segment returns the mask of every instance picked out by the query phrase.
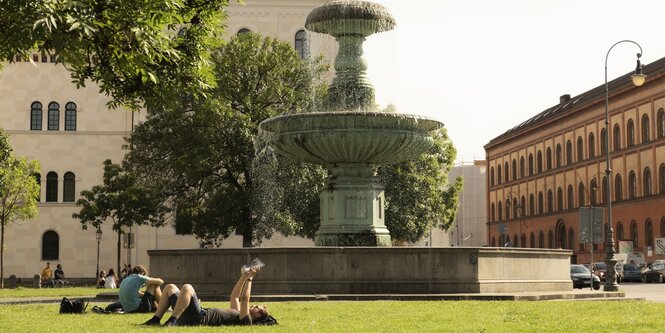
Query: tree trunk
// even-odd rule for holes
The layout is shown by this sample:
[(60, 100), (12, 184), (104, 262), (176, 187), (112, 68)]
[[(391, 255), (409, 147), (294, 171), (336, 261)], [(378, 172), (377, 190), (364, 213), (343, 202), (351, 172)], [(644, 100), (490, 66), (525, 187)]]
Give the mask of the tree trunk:
[(243, 242), (243, 247), (246, 248), (253, 247), (253, 229), (250, 223), (248, 223), (243, 226), (242, 234), (243, 238), (242, 244)]
[(0, 221), (0, 289), (4, 289), (4, 240), (5, 226), (4, 219)]
[(119, 227), (117, 238), (117, 274), (119, 274), (120, 270), (121, 252), (121, 234), (122, 232)]

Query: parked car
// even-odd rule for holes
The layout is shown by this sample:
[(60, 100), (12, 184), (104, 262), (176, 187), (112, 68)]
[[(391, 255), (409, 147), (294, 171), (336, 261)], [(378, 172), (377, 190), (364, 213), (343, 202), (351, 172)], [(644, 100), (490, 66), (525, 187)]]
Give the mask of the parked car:
[(618, 274), (618, 282), (630, 281), (637, 282), (642, 281), (642, 275), (640, 270), (638, 266), (634, 264), (623, 264), (619, 270), (617, 270)]
[[(571, 265), (570, 270), (571, 279), (573, 282), (573, 287), (579, 289), (591, 286), (592, 276), (591, 272), (588, 268), (583, 265)], [(593, 289), (596, 290), (600, 289), (600, 279), (597, 275), (593, 275)]]
[(605, 281), (606, 269), (606, 264), (603, 262), (594, 262), (592, 266), (592, 270), (596, 276), (598, 276), (601, 281)]
[(649, 269), (643, 272), (642, 277), (642, 281), (647, 283), (652, 282), (656, 282), (661, 283), (665, 282), (664, 273), (665, 275), (665, 262), (656, 262), (651, 264)]

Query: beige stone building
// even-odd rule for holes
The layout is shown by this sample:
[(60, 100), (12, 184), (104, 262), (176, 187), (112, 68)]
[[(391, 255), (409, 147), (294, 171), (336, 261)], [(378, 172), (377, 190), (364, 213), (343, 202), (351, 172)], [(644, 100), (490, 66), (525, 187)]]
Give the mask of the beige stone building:
[[(630, 73), (609, 82), (609, 136), (605, 129), (605, 86), (601, 85), (577, 96), (562, 95), (558, 104), (541, 112), (490, 141), (485, 147), (487, 159), (487, 210), (488, 245), (493, 246), (512, 246), (530, 248), (561, 248), (574, 250), (572, 260), (581, 263), (590, 262), (593, 250), (595, 262), (604, 259), (603, 243), (595, 244), (580, 242), (579, 207), (606, 207), (608, 200), (612, 200), (612, 226), (615, 230), (616, 250), (619, 251), (618, 242), (632, 241), (634, 254), (643, 254), (646, 262), (664, 258), (665, 252), (656, 246), (657, 239), (665, 237), (665, 129), (665, 58), (645, 66), (644, 71), (648, 76), (645, 84), (639, 88), (633, 85), (629, 77)], [(606, 176), (606, 143), (609, 137), (612, 178), (609, 183)], [(609, 185), (612, 198), (605, 195)], [(602, 222), (607, 223), (607, 214)]]
[[(31, 277), (42, 269), (47, 261), (62, 264), (68, 277), (95, 277), (97, 257), (95, 230), (82, 230), (80, 222), (70, 216), (79, 209), (74, 205), (81, 190), (88, 189), (102, 182), (102, 163), (106, 158), (118, 163), (123, 157), (122, 145), (136, 123), (142, 120), (145, 114), (133, 114), (126, 110), (109, 110), (105, 105), (108, 98), (99, 94), (97, 87), (91, 84), (86, 88), (78, 89), (72, 84), (68, 72), (51, 57), (34, 54), (33, 63), (23, 61), (5, 65), (0, 75), (0, 125), (10, 134), (15, 153), (39, 161), (42, 167), (40, 178), (41, 191), (38, 218), (12, 225), (6, 229), (5, 246), (5, 276), (12, 274), (22, 278)], [(232, 1), (228, 8), (227, 35), (249, 30), (278, 38), (291, 43), (304, 55), (321, 54), (330, 59), (335, 47), (332, 41), (316, 36), (309, 37), (304, 31), (305, 19), (310, 11), (325, 0), (261, 1), (248, 0), (245, 6)], [(177, 235), (171, 226), (163, 228), (136, 227), (125, 231), (132, 236), (122, 238), (122, 262), (148, 265), (147, 249), (197, 248), (200, 244), (192, 235)], [(103, 229), (99, 257), (100, 271), (115, 266), (117, 236), (107, 224)], [(265, 242), (263, 246), (292, 245), (311, 245), (312, 241), (293, 238), (276, 237)], [(241, 247), (241, 237), (235, 236), (225, 242), (225, 247)]]

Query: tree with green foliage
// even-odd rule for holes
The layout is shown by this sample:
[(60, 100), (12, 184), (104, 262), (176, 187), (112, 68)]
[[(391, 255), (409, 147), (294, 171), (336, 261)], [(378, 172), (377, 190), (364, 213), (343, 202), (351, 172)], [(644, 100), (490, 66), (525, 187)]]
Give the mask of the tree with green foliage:
[(34, 160), (28, 161), (26, 158), (14, 156), (9, 138), (7, 134), (4, 130), (0, 129), (0, 289), (4, 289), (4, 260), (5, 238), (5, 227), (10, 224), (18, 221), (31, 219), (37, 216), (38, 212), (37, 207), (37, 203), (40, 189), (34, 175), (40, 172), (40, 167), (38, 162)]
[(457, 211), (459, 201), (458, 197), (464, 182), (460, 176), (449, 185), (448, 174), (456, 157), (456, 151), (444, 128), (431, 133), (435, 143), (429, 150), (416, 159), (388, 165), (380, 166), (377, 171), (380, 181), (385, 188), (386, 205), (385, 212), (386, 225), (394, 241), (415, 242), (419, 241), (426, 236), (430, 228), (435, 227), (447, 230), (454, 221)]
[[(302, 60), (292, 46), (276, 39), (251, 33), (234, 36), (227, 44), (215, 50), (213, 54), (216, 87), (207, 91), (207, 100), (197, 100), (184, 96), (179, 107), (150, 117), (136, 128), (128, 144), (132, 147), (125, 159), (141, 177), (143, 183), (162, 195), (162, 201), (175, 209), (176, 223), (191, 223), (192, 231), (202, 243), (218, 245), (234, 232), (243, 235), (243, 247), (255, 246), (264, 238), (270, 237), (275, 230), (286, 232), (307, 232), (302, 228), (294, 227), (293, 214), (281, 219), (265, 218), (265, 214), (256, 211), (253, 199), (255, 192), (253, 167), (255, 163), (255, 143), (260, 122), (272, 116), (306, 111), (316, 107), (321, 98), (317, 95), (323, 91), (319, 85), (319, 77), (326, 69), (321, 63), (321, 59)], [(290, 192), (290, 198), (294, 200), (300, 196), (305, 201), (311, 190)], [(319, 177), (310, 177), (292, 172), (289, 179), (300, 179), (306, 182)], [(308, 167), (312, 174), (323, 174), (323, 170)], [(298, 210), (299, 217), (311, 215)], [(284, 170), (284, 175), (292, 171)]]
[(83, 229), (87, 231), (88, 225), (98, 230), (110, 218), (112, 222), (112, 228), (117, 234), (117, 268), (120, 272), (121, 238), (124, 228), (130, 228), (135, 225), (150, 225), (155, 227), (164, 226), (166, 210), (159, 200), (157, 195), (149, 189), (139, 186), (135, 174), (108, 159), (103, 162), (104, 167), (103, 184), (94, 186), (91, 190), (85, 190), (80, 193), (81, 198), (75, 204), (81, 208), (78, 213), (74, 213), (72, 217), (80, 220)]
[(123, 105), (135, 110), (145, 106), (149, 112), (157, 112), (181, 93), (199, 96), (213, 83), (209, 63), (209, 50), (219, 42), (219, 34), (226, 16), (223, 8), (228, 5), (228, 0), (76, 0), (10, 1), (0, 1), (0, 61), (14, 62), (17, 58), (32, 61), (30, 54), (34, 52), (55, 56), (70, 71), (73, 82), (78, 86), (84, 86), (89, 81), (98, 84), (101, 92), (111, 96), (110, 107)]

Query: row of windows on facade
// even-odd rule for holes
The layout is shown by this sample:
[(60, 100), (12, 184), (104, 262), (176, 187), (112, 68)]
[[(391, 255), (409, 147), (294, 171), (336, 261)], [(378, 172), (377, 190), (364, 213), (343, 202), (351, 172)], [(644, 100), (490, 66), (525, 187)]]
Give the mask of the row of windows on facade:
[[(47, 121), (47, 130), (52, 131), (58, 131), (60, 128), (60, 105), (56, 102), (50, 102), (48, 106)], [(30, 117), (30, 130), (34, 130), (38, 131), (42, 130), (42, 120), (43, 116), (42, 103), (36, 101), (31, 104)], [(76, 131), (77, 115), (77, 108), (76, 104), (72, 102), (68, 102), (65, 106), (64, 129), (66, 131)]]
[[(301, 59), (309, 58), (309, 49), (308, 45), (307, 34), (305, 30), (300, 30), (295, 33), (294, 39), (294, 47)], [(246, 28), (241, 28), (237, 33), (238, 35), (251, 32), (251, 30)]]
[[(505, 218), (510, 219), (512, 210), (512, 217), (515, 218), (522, 216), (540, 214), (544, 214), (544, 195), (542, 191), (538, 193), (538, 206), (535, 205), (535, 197), (533, 193), (529, 195), (529, 205), (526, 211), (526, 198), (523, 194), (518, 202), (518, 198), (512, 196), (512, 192), (508, 192), (509, 198), (505, 199)], [(580, 182), (577, 189), (578, 207), (584, 207), (587, 202), (586, 195), (589, 195), (589, 204), (593, 206), (606, 202), (605, 197), (608, 185), (606, 175), (602, 181), (602, 191), (598, 196), (598, 185), (596, 179), (592, 179), (587, 189), (584, 183)], [(614, 201), (620, 201), (626, 199), (634, 199), (638, 197), (637, 176), (634, 171), (630, 171), (628, 178), (628, 197), (624, 198), (622, 178), (620, 174), (615, 174), (614, 187)], [(652, 177), (650, 169), (648, 167), (644, 169), (642, 176), (642, 196), (645, 197), (652, 195)], [(492, 203), (490, 209), (490, 221), (496, 221), (497, 215), (499, 221), (503, 220), (502, 205), (498, 204)], [(658, 178), (659, 184), (659, 194), (665, 194), (665, 163), (660, 165)], [(575, 208), (574, 189), (572, 185), (568, 185), (566, 195), (567, 203), (567, 208), (571, 209)], [(560, 211), (565, 210), (564, 203), (564, 195), (562, 187), (557, 187), (556, 208)], [(554, 203), (553, 192), (551, 189), (547, 191), (547, 214), (554, 211)], [(538, 210), (534, 210), (537, 206)], [(494, 213), (498, 210), (497, 214)]]
[[(63, 198), (62, 202), (74, 202), (76, 193), (75, 188), (75, 174), (71, 172), (65, 172), (63, 179), (63, 185), (62, 192)], [(47, 173), (46, 180), (46, 195), (45, 202), (58, 202), (58, 174), (52, 171)], [(37, 173), (34, 176), (41, 189), (41, 175)], [(41, 197), (42, 196), (38, 197), (38, 201), (41, 201)]]
[[(511, 240), (509, 235), (503, 234), (499, 236), (499, 243), (497, 244), (496, 236), (491, 238), (491, 247), (500, 246), (507, 246), (528, 248), (558, 248), (574, 250), (575, 238), (575, 230), (570, 227), (566, 238), (566, 229), (564, 224), (560, 222), (557, 228), (556, 243), (554, 242), (555, 236), (553, 231), (549, 229), (548, 236), (548, 241), (545, 245), (544, 231), (538, 232), (538, 243), (536, 243), (536, 238), (534, 232), (531, 232), (528, 244), (526, 236), (524, 232), (519, 239), (516, 233)], [(630, 237), (626, 239), (623, 222), (618, 222), (616, 228), (616, 240), (619, 241), (625, 240), (632, 241), (634, 250), (640, 250), (642, 245), (653, 248), (654, 242), (653, 222), (649, 217), (645, 222), (644, 234), (645, 238), (644, 244), (640, 243), (638, 225), (636, 221), (630, 222)], [(665, 237), (665, 216), (660, 220), (660, 237)], [(578, 251), (583, 252), (587, 250), (587, 243), (578, 243)], [(593, 251), (599, 251), (598, 244), (593, 243)]]
[[(531, 152), (528, 156), (528, 172), (525, 169), (525, 156), (520, 157), (519, 164), (519, 169), (517, 159), (512, 159), (512, 165), (509, 165), (508, 161), (504, 162), (503, 171), (500, 162), (496, 169), (496, 175), (493, 165), (490, 169), (490, 186), (518, 179), (518, 177), (524, 177), (543, 172), (543, 154), (540, 149), (536, 154), (536, 160), (534, 165), (534, 157)], [(576, 146), (576, 161), (573, 159), (575, 153), (571, 139), (566, 142), (565, 159), (566, 165), (570, 165), (575, 162), (580, 162), (584, 160), (584, 149), (585, 145), (583, 137), (578, 136)], [(563, 149), (561, 144), (556, 144), (554, 160), (551, 146), (547, 148), (545, 154), (545, 171), (553, 169), (553, 161), (556, 167), (562, 167), (564, 162), (563, 155)], [(645, 113), (642, 117), (641, 134), (641, 143), (647, 143), (651, 140), (649, 116)], [(635, 125), (632, 119), (629, 119), (626, 126), (626, 144), (629, 149), (637, 144), (635, 140)], [(661, 108), (658, 112), (657, 119), (657, 139), (665, 138), (665, 110)], [(613, 150), (616, 151), (622, 149), (622, 145), (621, 128), (619, 124), (615, 124), (613, 128)], [(591, 159), (596, 157), (596, 145), (594, 132), (588, 134), (587, 145), (588, 148), (587, 157)], [(601, 155), (606, 154), (606, 131), (603, 127), (601, 131), (601, 136), (600, 151)]]
[[(32, 61), (36, 63), (41, 61), (43, 63), (57, 63), (58, 61), (58, 56), (44, 53), (42, 54), (33, 54), (31, 55)], [(15, 58), (15, 62), (30, 62), (30, 58), (25, 57), (21, 55), (15, 55), (14, 60)]]
[[(42, 236), (42, 241), (41, 239), (42, 247), (41, 260), (59, 260), (59, 236), (57, 232), (52, 230), (47, 230)], [(123, 234), (123, 248), (134, 248), (134, 235), (136, 234), (130, 232)]]

